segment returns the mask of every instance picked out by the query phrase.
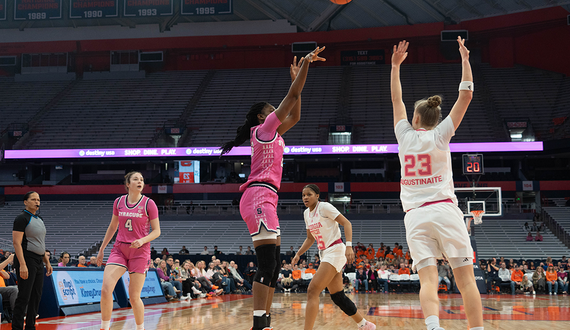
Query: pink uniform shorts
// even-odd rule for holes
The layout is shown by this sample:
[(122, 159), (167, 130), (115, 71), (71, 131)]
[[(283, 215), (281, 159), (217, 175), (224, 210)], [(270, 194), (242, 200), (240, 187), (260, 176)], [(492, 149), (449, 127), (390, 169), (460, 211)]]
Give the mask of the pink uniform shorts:
[(240, 201), (240, 213), (247, 225), (250, 235), (254, 236), (259, 234), (262, 226), (269, 232), (273, 232), (278, 235), (280, 234), (279, 225), (279, 221), (276, 210), (278, 201), (278, 195), (270, 189), (264, 187), (254, 186), (250, 186), (244, 192)]
[(140, 248), (130, 248), (130, 243), (119, 242), (117, 241), (114, 245), (107, 261), (107, 265), (116, 265), (124, 267), (128, 270), (129, 273), (145, 273), (148, 271), (150, 259), (150, 249), (149, 251), (150, 244), (147, 243)]

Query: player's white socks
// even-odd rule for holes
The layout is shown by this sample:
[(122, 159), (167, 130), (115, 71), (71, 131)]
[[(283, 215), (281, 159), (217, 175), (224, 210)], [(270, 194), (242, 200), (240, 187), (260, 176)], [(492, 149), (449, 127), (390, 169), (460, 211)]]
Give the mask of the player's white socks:
[(137, 323), (136, 327), (136, 330), (144, 330), (144, 321), (143, 323), (139, 325)]
[(439, 317), (435, 315), (431, 315), (425, 319), (425, 323), (427, 327), (428, 330), (432, 330), (436, 329), (440, 327), (439, 321)]
[(364, 327), (367, 321), (367, 320), (363, 318), (358, 324), (359, 329), (360, 328)]
[(255, 317), (259, 317), (263, 316), (266, 312), (266, 310), (254, 310), (253, 312), (253, 316)]
[(104, 330), (109, 330), (110, 328), (110, 321), (101, 321), (101, 329)]

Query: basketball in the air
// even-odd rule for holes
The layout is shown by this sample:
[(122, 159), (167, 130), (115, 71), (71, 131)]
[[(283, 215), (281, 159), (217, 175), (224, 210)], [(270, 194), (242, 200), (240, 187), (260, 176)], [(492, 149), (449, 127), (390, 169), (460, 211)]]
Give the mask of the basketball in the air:
[(343, 5), (347, 4), (353, 0), (329, 0), (332, 2), (339, 5)]

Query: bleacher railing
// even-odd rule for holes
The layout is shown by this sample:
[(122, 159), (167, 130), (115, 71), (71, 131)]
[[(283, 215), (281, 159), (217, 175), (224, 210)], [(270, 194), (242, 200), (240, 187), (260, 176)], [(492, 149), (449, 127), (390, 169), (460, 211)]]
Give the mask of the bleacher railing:
[(541, 216), (544, 224), (554, 233), (556, 237), (562, 241), (564, 245), (570, 248), (570, 235), (553, 217), (549, 215), (547, 211), (543, 209), (541, 213)]

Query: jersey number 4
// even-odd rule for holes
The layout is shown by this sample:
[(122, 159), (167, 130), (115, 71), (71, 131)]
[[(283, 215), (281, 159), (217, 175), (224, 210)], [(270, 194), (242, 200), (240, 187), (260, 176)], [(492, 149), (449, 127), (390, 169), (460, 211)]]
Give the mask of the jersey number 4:
[[(405, 167), (405, 177), (423, 176), (427, 176), (432, 175), (431, 158), (429, 154), (421, 154), (417, 155), (404, 155)], [(416, 164), (421, 165), (416, 172)]]
[(127, 230), (130, 231), (132, 232), (133, 230), (132, 223), (132, 219), (128, 219), (125, 224), (125, 228), (129, 229)]

